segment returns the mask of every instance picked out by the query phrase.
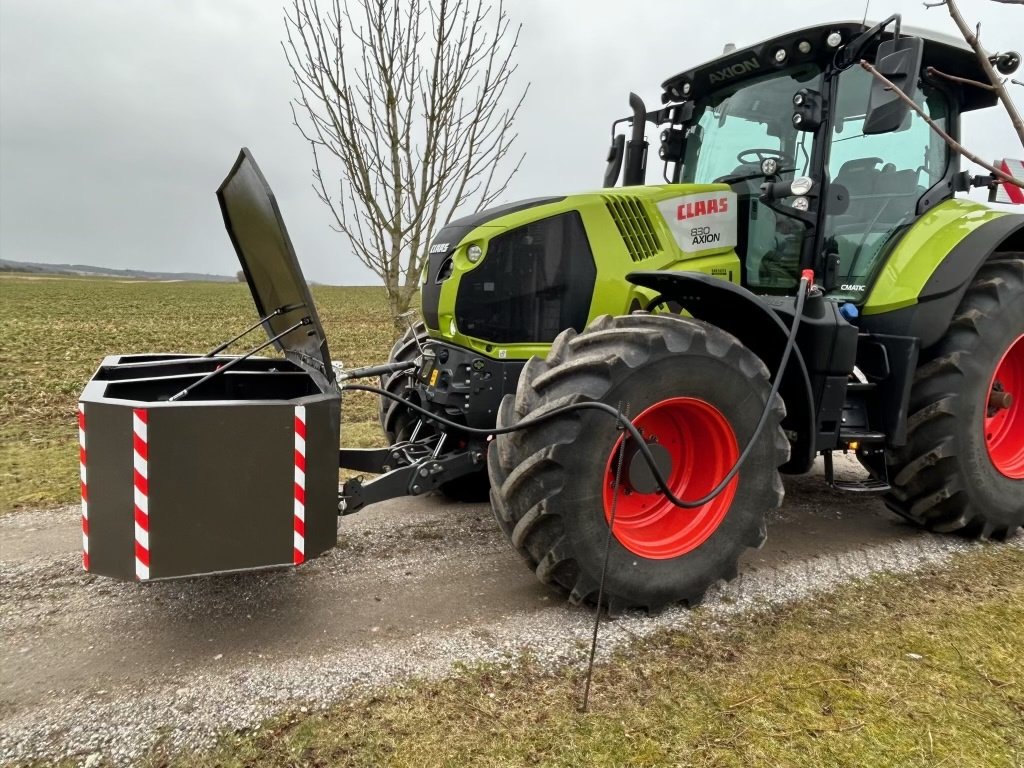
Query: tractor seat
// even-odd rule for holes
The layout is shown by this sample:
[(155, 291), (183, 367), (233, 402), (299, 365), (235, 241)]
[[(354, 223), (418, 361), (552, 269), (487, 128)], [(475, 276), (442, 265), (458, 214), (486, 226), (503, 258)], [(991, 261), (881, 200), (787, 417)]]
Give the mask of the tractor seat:
[(846, 277), (848, 282), (861, 283), (873, 272), (875, 263), (891, 231), (912, 219), (916, 212), (917, 203), (925, 190), (918, 185), (918, 170), (898, 170), (890, 163), (878, 169), (881, 158), (862, 158), (849, 161), (842, 166), (833, 183), (846, 187), (850, 204), (844, 213), (828, 217), (828, 231), (835, 239), (840, 257), (840, 274)]
[(914, 215), (917, 203), (925, 190), (918, 185), (918, 172), (913, 170), (897, 170), (890, 164), (884, 168), (876, 181), (875, 194), (884, 203), (878, 218), (879, 222), (890, 225), (901, 223)]
[(832, 219), (833, 228), (838, 228), (848, 225), (865, 223), (871, 220), (869, 199), (874, 194), (877, 177), (882, 173), (875, 167), (882, 161), (878, 156), (851, 160), (844, 163), (831, 183), (846, 189), (849, 203), (845, 211)]
[(881, 158), (864, 158), (849, 161), (842, 166), (833, 183), (846, 189), (849, 201), (847, 209), (841, 214), (830, 217), (830, 230), (835, 234), (854, 232), (885, 230), (912, 217), (918, 200), (924, 191), (918, 184), (918, 172), (914, 170), (897, 170), (891, 162), (879, 170), (874, 167), (881, 162)]

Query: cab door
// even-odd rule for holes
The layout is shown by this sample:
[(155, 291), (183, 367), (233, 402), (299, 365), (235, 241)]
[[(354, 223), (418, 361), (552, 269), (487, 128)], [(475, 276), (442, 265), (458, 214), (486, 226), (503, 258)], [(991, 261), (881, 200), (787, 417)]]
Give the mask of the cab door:
[[(828, 151), (827, 172), (830, 184), (823, 230), (825, 252), (840, 255), (836, 284), (829, 294), (858, 303), (863, 300), (888, 247), (917, 218), (921, 199), (945, 178), (950, 160), (948, 147), (920, 116), (911, 111), (901, 129), (883, 134), (864, 135), (863, 128), (872, 76), (860, 67), (854, 66), (840, 74), (836, 106)], [(918, 90), (919, 104), (944, 130), (948, 121), (948, 103), (944, 95), (936, 89), (924, 86)]]

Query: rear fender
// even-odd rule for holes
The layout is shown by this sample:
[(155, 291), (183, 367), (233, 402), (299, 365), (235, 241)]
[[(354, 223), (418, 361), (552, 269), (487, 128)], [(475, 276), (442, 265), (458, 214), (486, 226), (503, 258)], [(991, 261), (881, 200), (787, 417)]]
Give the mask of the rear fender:
[[(656, 290), (663, 300), (677, 303), (695, 318), (719, 327), (735, 336), (764, 362), (774, 377), (781, 361), (789, 330), (776, 314), (754, 294), (739, 286), (703, 273), (658, 271), (654, 272), (634, 272), (627, 275), (629, 282)], [(808, 471), (815, 458), (815, 421), (811, 387), (806, 365), (798, 348), (794, 348), (780, 387), (780, 394), (785, 402), (787, 414), (782, 427), (792, 436), (795, 432), (796, 440), (792, 443), (790, 460), (779, 469), (784, 472), (796, 474)]]
[(859, 325), (862, 331), (900, 336), (910, 336), (920, 339), (920, 349), (927, 349), (944, 337), (955, 312), (968, 288), (983, 264), (999, 252), (1008, 251), (1024, 251), (1024, 215), (1004, 214), (985, 221), (965, 235), (949, 250), (923, 283), (913, 304), (885, 311), (871, 311), (869, 303), (861, 317)]

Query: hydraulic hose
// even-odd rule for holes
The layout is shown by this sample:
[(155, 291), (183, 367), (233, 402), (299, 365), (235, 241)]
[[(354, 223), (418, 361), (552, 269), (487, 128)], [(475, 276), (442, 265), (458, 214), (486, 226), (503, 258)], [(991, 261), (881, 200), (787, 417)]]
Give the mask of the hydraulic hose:
[(716, 498), (735, 477), (751, 453), (767, 422), (772, 403), (779, 391), (784, 373), (796, 342), (807, 294), (812, 285), (813, 275), (809, 270), (802, 275), (796, 299), (793, 323), (788, 334), (786, 344), (763, 411), (748, 442), (732, 467), (718, 483), (709, 492), (699, 499), (687, 501), (679, 498), (671, 490), (640, 432), (622, 412), (606, 403), (587, 401), (562, 406), (542, 415), (529, 418), (509, 427), (489, 429), (468, 427), (449, 420), (384, 389), (370, 385), (344, 384), (342, 389), (369, 392), (397, 401), (427, 419), (468, 434), (483, 436), (495, 436), (510, 433), (538, 425), (569, 412), (584, 410), (597, 410), (613, 416), (637, 443), (638, 450), (648, 465), (664, 497), (676, 506), (685, 509), (699, 508)]

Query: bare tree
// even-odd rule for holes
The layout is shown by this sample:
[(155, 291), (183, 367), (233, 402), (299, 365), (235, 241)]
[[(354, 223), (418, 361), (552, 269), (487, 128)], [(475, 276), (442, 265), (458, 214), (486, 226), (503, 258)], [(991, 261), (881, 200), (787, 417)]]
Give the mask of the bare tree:
[[(926, 8), (945, 7), (967, 43), (974, 52), (986, 77), (985, 82), (963, 78), (943, 72), (934, 67), (927, 67), (928, 76), (949, 80), (965, 86), (991, 91), (1003, 106), (1024, 149), (1024, 121), (1007, 89), (1008, 84), (1018, 82), (1000, 75), (993, 63), (993, 57), (983, 46), (980, 39), (980, 23), (972, 30), (965, 20), (954, 0), (936, 0), (936, 2), (923, 2)], [(987, 170), (1000, 180), (1024, 188), (1024, 180), (1016, 178), (987, 162), (955, 140), (944, 131), (911, 99), (897, 86), (885, 77), (873, 66), (864, 60), (859, 64), (874, 77), (895, 93), (935, 131), (953, 150)], [(1024, 5), (1024, 0), (993, 0), (1002, 4)]]
[(495, 8), (479, 0), (353, 0), (353, 9), (346, 0), (293, 0), (285, 10), (286, 40), (282, 44), (299, 93), (292, 103), (294, 123), (312, 147), (314, 190), (331, 211), (334, 229), (346, 236), (357, 258), (383, 280), (396, 324), (415, 296), (432, 234), (449, 221), (455, 211), (475, 211), (495, 202), (505, 189), (523, 159), (509, 156), (517, 136), (512, 128), (527, 91), (509, 93), (520, 29), (512, 26), (500, 0)]

